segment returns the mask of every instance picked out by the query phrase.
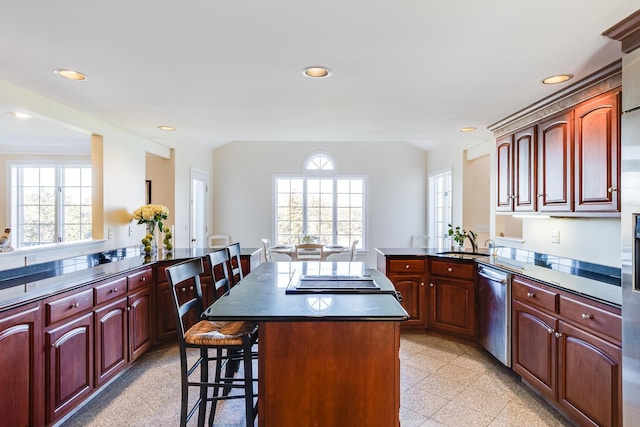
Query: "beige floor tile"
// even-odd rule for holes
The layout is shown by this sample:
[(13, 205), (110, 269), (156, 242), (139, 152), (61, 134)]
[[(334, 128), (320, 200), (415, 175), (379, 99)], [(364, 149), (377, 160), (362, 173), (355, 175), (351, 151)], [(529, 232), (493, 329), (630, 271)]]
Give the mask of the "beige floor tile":
[(430, 419), (448, 426), (481, 427), (489, 425), (490, 422), (493, 421), (494, 417), (487, 415), (468, 407), (461, 405), (456, 400), (450, 402), (435, 413)]
[(436, 371), (436, 373), (444, 377), (460, 382), (464, 382), (469, 384), (476, 380), (481, 376), (483, 372), (476, 370), (472, 370), (464, 367), (458, 366), (452, 364), (448, 364), (443, 366), (443, 367)]
[(422, 369), (419, 369), (405, 364), (401, 364), (400, 373), (400, 380), (401, 392), (409, 387), (414, 385), (431, 375), (431, 373)]
[(475, 410), (492, 418), (496, 417), (506, 406), (510, 402), (511, 398), (507, 396), (490, 393), (488, 393), (472, 387), (469, 387), (462, 391), (455, 399), (456, 403)]
[(417, 354), (410, 358), (403, 361), (405, 366), (409, 366), (429, 372), (435, 372), (444, 366), (449, 362), (440, 358), (436, 358), (425, 352)]
[(449, 400), (453, 399), (469, 386), (464, 382), (459, 382), (435, 373), (414, 385), (415, 388)]
[(521, 382), (515, 380), (508, 376), (501, 374), (500, 371), (492, 370), (484, 373), (477, 379), (469, 385), (472, 387), (490, 394), (494, 394), (511, 398), (517, 395), (524, 386)]
[(426, 417), (427, 418), (433, 415), (437, 411), (449, 402), (448, 400), (427, 392), (414, 388), (410, 388), (401, 395), (401, 406)]

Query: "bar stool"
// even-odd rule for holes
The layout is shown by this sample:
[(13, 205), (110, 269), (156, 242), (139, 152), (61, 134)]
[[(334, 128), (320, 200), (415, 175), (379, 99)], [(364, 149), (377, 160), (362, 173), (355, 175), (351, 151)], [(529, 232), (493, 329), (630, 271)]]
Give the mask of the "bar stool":
[[(246, 427), (253, 426), (257, 411), (252, 400), (258, 395), (253, 392), (253, 383), (258, 381), (253, 376), (252, 360), (258, 355), (252, 352), (252, 346), (258, 341), (257, 324), (240, 321), (216, 321), (202, 320), (185, 331), (184, 319), (190, 311), (195, 310), (201, 314), (204, 310), (200, 277), (204, 271), (202, 259), (196, 258), (165, 268), (166, 275), (171, 287), (177, 324), (181, 370), (181, 413), (180, 426), (184, 427), (194, 414), (198, 411), (198, 426), (204, 426), (208, 401), (212, 402), (208, 423), (212, 427), (215, 416), (216, 402), (221, 400), (245, 398)], [(177, 289), (195, 284), (195, 295), (186, 301), (181, 301), (178, 297)], [(231, 369), (231, 377), (227, 376), (229, 364), (239, 363), (240, 359), (243, 363), (244, 375), (240, 378), (232, 378), (235, 369)], [(187, 349), (199, 349), (199, 357), (191, 365), (187, 358)], [(198, 388), (199, 397), (189, 409), (189, 388)], [(215, 362), (215, 377), (213, 382), (209, 381), (209, 362)], [(239, 388), (245, 392), (238, 395), (228, 395), (228, 389)], [(191, 379), (191, 375), (199, 368), (200, 372), (199, 380)], [(209, 397), (208, 389), (213, 388), (213, 396)], [(210, 356), (209, 350), (216, 354)], [(224, 277), (220, 283), (224, 286)], [(226, 251), (217, 251), (222, 253), (226, 255)], [(225, 376), (221, 375), (224, 368)]]

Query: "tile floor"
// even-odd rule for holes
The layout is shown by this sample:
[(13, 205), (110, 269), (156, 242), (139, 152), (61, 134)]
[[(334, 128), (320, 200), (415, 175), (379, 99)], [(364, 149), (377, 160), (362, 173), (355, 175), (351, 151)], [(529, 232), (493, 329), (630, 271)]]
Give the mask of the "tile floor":
[[(564, 418), (520, 382), (519, 378), (483, 350), (472, 346), (433, 335), (415, 334), (404, 334), (401, 340), (401, 401), (400, 418), (402, 427), (460, 426), (468, 427), (479, 426), (501, 427), (506, 426), (572, 426)], [(63, 423), (62, 427), (143, 426), (177, 426), (179, 422), (179, 394), (178, 351), (176, 345), (152, 350), (90, 402)], [(243, 400), (226, 401), (219, 406), (214, 427), (244, 427)]]

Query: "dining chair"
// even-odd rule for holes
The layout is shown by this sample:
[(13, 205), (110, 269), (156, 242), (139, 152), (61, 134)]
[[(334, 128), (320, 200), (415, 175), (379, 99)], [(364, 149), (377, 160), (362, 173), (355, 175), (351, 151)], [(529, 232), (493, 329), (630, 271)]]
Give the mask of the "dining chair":
[[(186, 330), (185, 323), (191, 312), (195, 311), (200, 315), (204, 310), (200, 275), (204, 273), (202, 258), (194, 258), (165, 268), (165, 273), (172, 292), (174, 311), (177, 325), (180, 356), (181, 378), (181, 397), (180, 426), (185, 427), (194, 414), (198, 413), (198, 426), (205, 426), (207, 402), (211, 402), (208, 423), (212, 427), (217, 401), (244, 398), (245, 404), (246, 427), (254, 426), (257, 410), (253, 399), (258, 396), (254, 391), (254, 383), (258, 380), (253, 375), (253, 361), (258, 355), (251, 350), (258, 338), (258, 329), (255, 323), (239, 321), (221, 321), (201, 320)], [(227, 364), (237, 363), (240, 359), (243, 363), (244, 376), (237, 378), (227, 375)], [(189, 388), (197, 388), (200, 394), (191, 407), (189, 403)], [(195, 285), (195, 293), (184, 302), (185, 293), (180, 290)], [(199, 350), (199, 355), (194, 362), (192, 353), (189, 360), (186, 353), (191, 349)], [(210, 381), (209, 374), (210, 363), (215, 363), (214, 381)], [(230, 394), (225, 390), (242, 389), (243, 394)], [(214, 258), (211, 263), (213, 269), (218, 261)], [(210, 387), (214, 390), (212, 397), (208, 397)], [(199, 379), (192, 378), (198, 372)], [(224, 278), (219, 286), (224, 287)]]
[(241, 249), (239, 243), (235, 243), (227, 246), (226, 249), (229, 259), (228, 266), (229, 276), (232, 287), (238, 284), (244, 277), (241, 261)]
[(227, 235), (209, 235), (208, 238), (208, 247), (211, 248), (223, 248), (229, 245), (230, 243), (230, 237)]
[(269, 239), (261, 239), (263, 247), (263, 251), (265, 262), (271, 262), (272, 258), (271, 253), (269, 248), (271, 248), (271, 240)]
[(326, 261), (326, 255), (324, 251), (324, 246), (321, 244), (308, 243), (306, 244), (299, 244), (295, 245), (295, 250), (294, 254), (296, 260), (304, 261), (307, 260), (315, 260)]

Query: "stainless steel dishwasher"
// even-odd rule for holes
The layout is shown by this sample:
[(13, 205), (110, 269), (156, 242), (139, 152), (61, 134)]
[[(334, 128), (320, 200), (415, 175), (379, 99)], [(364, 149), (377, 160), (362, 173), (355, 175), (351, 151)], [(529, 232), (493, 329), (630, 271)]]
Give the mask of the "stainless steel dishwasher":
[(509, 273), (480, 264), (478, 268), (478, 339), (480, 344), (507, 367), (511, 367), (511, 278)]

